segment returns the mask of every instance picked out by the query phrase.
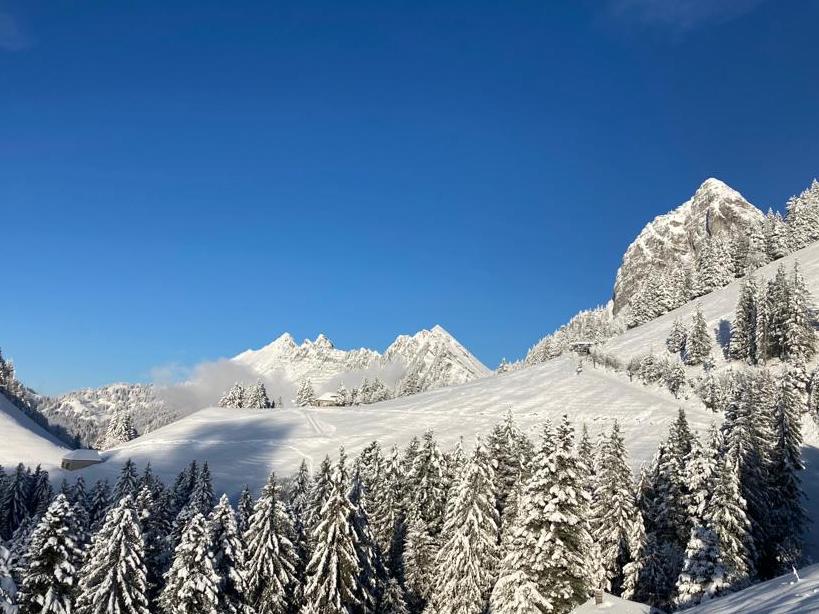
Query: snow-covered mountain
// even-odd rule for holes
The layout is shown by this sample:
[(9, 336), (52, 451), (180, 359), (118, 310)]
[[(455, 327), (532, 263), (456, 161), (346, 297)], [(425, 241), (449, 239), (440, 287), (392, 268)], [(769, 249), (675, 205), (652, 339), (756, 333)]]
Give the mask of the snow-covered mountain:
[(48, 419), (49, 423), (65, 427), (67, 431), (79, 437), (81, 442), (86, 445), (94, 445), (99, 437), (104, 431), (111, 416), (118, 410), (128, 411), (132, 414), (136, 430), (141, 433), (148, 432), (165, 425), (180, 417), (179, 413), (173, 409), (158, 395), (155, 387), (150, 384), (117, 383), (97, 388), (88, 388), (75, 391), (54, 398), (40, 397), (37, 406), (38, 411)]
[(349, 350), (340, 350), (322, 333), (313, 342), (309, 339), (298, 345), (289, 333), (285, 333), (268, 345), (258, 350), (248, 350), (234, 357), (234, 361), (250, 367), (262, 376), (270, 377), (283, 376), (294, 384), (309, 378), (318, 393), (348, 378), (347, 384), (357, 384), (362, 377), (379, 377), (389, 385), (395, 385), (411, 376), (417, 380), (419, 390), (429, 390), (470, 381), (487, 375), (491, 372), (448, 332), (437, 324), (429, 330), (424, 329), (413, 335), (400, 335), (382, 354), (375, 350), (364, 348)]
[(652, 270), (663, 269), (676, 263), (690, 263), (706, 235), (725, 237), (730, 237), (747, 232), (752, 224), (759, 224), (764, 218), (763, 213), (744, 198), (741, 194), (718, 179), (709, 178), (699, 187), (691, 198), (670, 212), (659, 216), (647, 224), (628, 248), (616, 276), (613, 299), (613, 309), (615, 316), (628, 307), (640, 284)]

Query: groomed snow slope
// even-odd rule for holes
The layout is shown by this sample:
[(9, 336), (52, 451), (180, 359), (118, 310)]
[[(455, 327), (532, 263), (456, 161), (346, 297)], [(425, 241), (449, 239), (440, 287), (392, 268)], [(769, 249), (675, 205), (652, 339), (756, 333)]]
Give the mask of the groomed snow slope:
[(444, 448), (452, 446), (462, 434), (470, 446), (475, 435), (488, 433), (511, 407), (518, 423), (534, 438), (545, 419), (556, 420), (566, 412), (578, 429), (586, 421), (592, 434), (610, 428), (616, 418), (620, 421), (635, 466), (649, 460), (681, 405), (686, 407), (692, 426), (702, 430), (717, 417), (693, 401), (677, 401), (666, 391), (629, 382), (626, 376), (588, 366), (578, 375), (574, 358), (565, 357), (525, 370), (372, 405), (349, 408), (318, 408), (262, 410), (206, 409), (105, 453), (107, 464), (85, 470), (88, 478), (100, 474), (113, 474), (128, 457), (143, 467), (150, 460), (155, 471), (168, 481), (191, 460), (209, 460), (217, 490), (235, 494), (245, 482), (258, 489), (272, 469), (285, 476), (295, 471), (303, 457), (314, 467), (327, 453), (334, 457), (342, 443), (352, 455), (376, 438), (386, 447), (405, 444), (412, 436), (433, 428)]
[(67, 451), (56, 438), (34, 422), (20, 410), (11, 403), (4, 395), (0, 394), (0, 465), (11, 468), (21, 462), (30, 465), (41, 464), (46, 467), (58, 467), (62, 456)]
[(685, 611), (690, 614), (814, 614), (819, 613), (819, 565), (814, 565), (798, 571), (802, 580), (797, 581), (793, 575), (789, 574), (748, 588), (742, 591), (709, 602)]

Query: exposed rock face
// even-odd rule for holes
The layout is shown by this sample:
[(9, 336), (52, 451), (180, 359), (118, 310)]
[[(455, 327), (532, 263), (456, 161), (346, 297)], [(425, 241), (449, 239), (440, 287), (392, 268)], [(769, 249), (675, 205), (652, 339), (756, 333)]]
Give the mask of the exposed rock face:
[(659, 216), (647, 224), (627, 250), (617, 274), (614, 288), (613, 307), (615, 315), (627, 307), (637, 291), (641, 282), (651, 269), (662, 269), (671, 263), (694, 260), (699, 245), (706, 235), (730, 237), (738, 233), (746, 233), (751, 225), (760, 223), (764, 217), (761, 211), (751, 204), (739, 193), (717, 179), (709, 178), (701, 185), (692, 198), (670, 212)]
[(350, 374), (351, 378), (346, 384), (356, 384), (352, 380), (357, 372), (360, 378), (364, 372), (369, 377), (378, 376), (390, 386), (412, 374), (418, 383), (419, 390), (427, 390), (466, 382), (489, 374), (489, 370), (445, 330), (438, 325), (429, 330), (422, 330), (414, 335), (400, 335), (387, 349), (383, 355), (374, 350), (363, 348), (347, 351), (336, 348), (328, 338), (321, 334), (315, 341), (306, 340), (299, 346), (288, 332), (260, 350), (249, 350), (238, 355), (232, 360), (249, 366), (262, 375), (271, 376), (278, 373), (296, 384), (309, 377), (317, 393), (323, 392), (327, 386), (335, 385), (341, 375)]

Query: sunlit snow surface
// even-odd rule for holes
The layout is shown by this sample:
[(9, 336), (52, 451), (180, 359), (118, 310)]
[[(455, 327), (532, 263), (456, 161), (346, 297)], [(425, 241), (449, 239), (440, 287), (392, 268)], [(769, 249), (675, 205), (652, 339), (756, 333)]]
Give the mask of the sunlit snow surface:
[(54, 437), (37, 425), (0, 393), (0, 464), (9, 469), (21, 462), (33, 466), (41, 463), (46, 467), (51, 468), (59, 465), (63, 453), (68, 452)]
[(303, 458), (314, 467), (327, 454), (335, 456), (341, 444), (353, 455), (376, 438), (388, 449), (393, 443), (404, 444), (412, 437), (432, 428), (444, 448), (454, 445), (462, 434), (468, 447), (476, 435), (487, 434), (510, 407), (520, 426), (535, 439), (545, 419), (557, 420), (566, 412), (578, 428), (585, 422), (593, 434), (610, 428), (615, 419), (619, 420), (635, 466), (649, 460), (680, 406), (685, 406), (693, 426), (701, 430), (718, 417), (693, 400), (675, 400), (667, 391), (630, 382), (626, 376), (587, 365), (578, 375), (575, 358), (563, 357), (543, 365), (462, 385), (376, 404), (351, 408), (317, 408), (269, 410), (206, 409), (106, 453), (109, 463), (88, 472), (116, 472), (116, 466), (129, 457), (142, 466), (150, 460), (154, 469), (168, 480), (192, 459), (209, 460), (217, 489), (235, 494), (245, 482), (258, 488), (272, 469), (281, 474), (293, 473)]
[(750, 587), (737, 593), (720, 598), (685, 611), (692, 614), (816, 614), (819, 610), (819, 564), (799, 570), (800, 580), (796, 581), (795, 576), (790, 574)]

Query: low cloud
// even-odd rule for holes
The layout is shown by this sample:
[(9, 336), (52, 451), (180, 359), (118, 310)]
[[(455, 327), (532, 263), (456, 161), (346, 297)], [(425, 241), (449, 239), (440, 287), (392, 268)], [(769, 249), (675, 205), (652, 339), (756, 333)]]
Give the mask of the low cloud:
[(33, 46), (33, 40), (22, 27), (17, 19), (10, 14), (5, 12), (0, 12), (0, 49), (5, 51), (16, 52), (23, 51)]
[[(280, 397), (287, 404), (295, 395), (295, 385), (279, 374), (268, 376), (261, 376), (252, 368), (228, 359), (202, 363), (192, 368), (185, 368), (178, 365), (167, 365), (152, 370), (158, 394), (170, 407), (185, 412), (190, 412), (207, 407), (216, 405), (222, 396), (234, 383), (239, 382), (248, 385), (262, 380), (271, 399), (277, 403)], [(184, 377), (184, 381), (177, 381), (180, 376)]]
[(611, 16), (621, 20), (637, 22), (644, 25), (664, 27), (675, 31), (686, 31), (708, 25), (730, 21), (750, 12), (767, 0), (608, 0), (608, 11)]
[[(225, 392), (237, 382), (247, 385), (260, 381), (264, 384), (271, 400), (277, 403), (282, 400), (285, 406), (291, 406), (300, 382), (290, 380), (282, 369), (263, 376), (247, 365), (228, 359), (200, 363), (193, 367), (172, 363), (153, 368), (150, 373), (158, 395), (169, 407), (183, 415), (217, 404)], [(406, 365), (399, 359), (365, 369), (338, 374), (321, 383), (313, 382), (316, 394), (336, 391), (342, 382), (349, 390), (359, 386), (365, 378), (372, 380), (377, 376), (389, 387), (394, 389), (406, 371)]]

